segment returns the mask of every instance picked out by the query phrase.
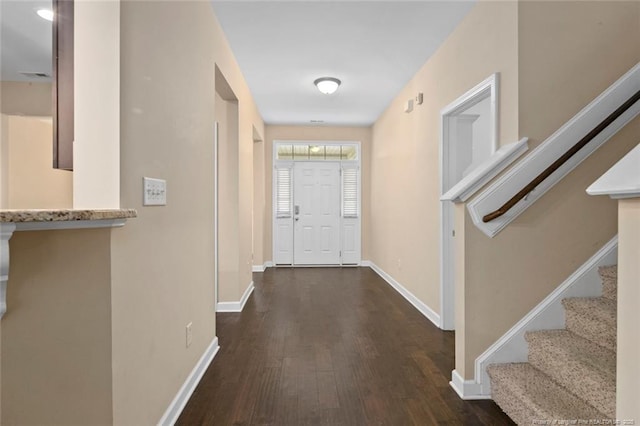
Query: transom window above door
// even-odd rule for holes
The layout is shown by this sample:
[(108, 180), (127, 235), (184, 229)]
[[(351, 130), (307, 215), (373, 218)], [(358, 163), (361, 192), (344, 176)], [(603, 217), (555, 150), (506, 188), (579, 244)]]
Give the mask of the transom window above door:
[(305, 160), (320, 161), (327, 160), (331, 161), (344, 160), (358, 160), (358, 146), (354, 144), (304, 144), (298, 143), (294, 144), (278, 143), (276, 147), (276, 160)]

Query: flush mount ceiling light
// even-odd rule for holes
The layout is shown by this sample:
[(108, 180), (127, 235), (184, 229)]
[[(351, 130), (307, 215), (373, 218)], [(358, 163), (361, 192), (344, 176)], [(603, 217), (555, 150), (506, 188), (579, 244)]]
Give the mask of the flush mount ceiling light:
[(52, 10), (48, 9), (38, 9), (36, 13), (42, 18), (49, 21), (53, 21), (54, 15)]
[(317, 87), (319, 91), (325, 94), (333, 94), (337, 90), (341, 83), (339, 79), (331, 77), (322, 77), (315, 80), (314, 83)]

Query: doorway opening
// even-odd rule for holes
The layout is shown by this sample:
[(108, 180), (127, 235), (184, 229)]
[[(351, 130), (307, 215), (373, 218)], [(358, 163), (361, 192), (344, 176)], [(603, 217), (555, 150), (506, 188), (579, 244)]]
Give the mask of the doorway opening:
[(215, 69), (215, 101), (214, 169), (214, 286), (216, 310), (219, 310), (221, 301), (236, 300), (236, 294), (240, 273), (238, 258), (239, 248), (239, 197), (238, 193), (239, 181), (238, 165), (239, 157), (239, 101), (225, 77), (216, 64)]
[[(497, 105), (498, 101), (498, 73), (491, 76), (467, 92), (441, 111), (441, 141), (440, 152), (441, 196), (445, 193), (487, 159), (496, 151), (498, 143), (497, 133), (498, 125)], [(445, 330), (455, 330), (455, 230), (454, 207), (452, 201), (442, 201), (441, 206), (441, 275), (440, 301), (441, 305), (441, 328)]]
[(296, 141), (274, 141), (273, 150), (273, 253), (275, 265), (304, 266), (322, 266), (359, 265), (361, 260), (361, 221), (360, 142)]

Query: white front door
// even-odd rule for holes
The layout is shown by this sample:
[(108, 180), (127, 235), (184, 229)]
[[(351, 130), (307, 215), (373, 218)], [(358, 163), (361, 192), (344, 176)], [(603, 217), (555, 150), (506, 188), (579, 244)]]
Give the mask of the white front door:
[(295, 162), (294, 167), (294, 257), (294, 265), (335, 265), (340, 264), (340, 248), (341, 244), (340, 221), (340, 164), (336, 162)]

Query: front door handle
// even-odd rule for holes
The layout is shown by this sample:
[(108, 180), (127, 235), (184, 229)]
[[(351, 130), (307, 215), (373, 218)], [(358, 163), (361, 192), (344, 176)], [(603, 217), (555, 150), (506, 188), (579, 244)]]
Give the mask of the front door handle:
[(295, 205), (297, 206), (294, 206), (294, 213), (295, 215), (299, 215), (300, 210), (300, 206), (299, 205)]

